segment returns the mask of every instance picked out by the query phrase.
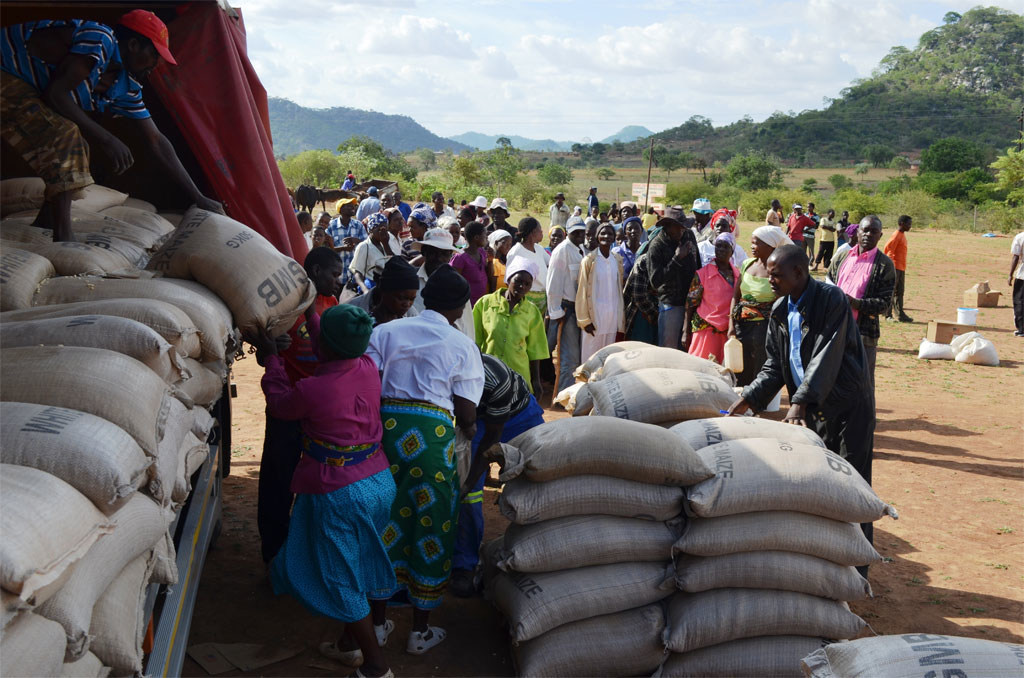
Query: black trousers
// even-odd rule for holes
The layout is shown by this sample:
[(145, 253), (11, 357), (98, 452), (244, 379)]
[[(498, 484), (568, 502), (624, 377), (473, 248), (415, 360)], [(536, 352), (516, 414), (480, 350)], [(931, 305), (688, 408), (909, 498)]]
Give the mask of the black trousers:
[(830, 266), (835, 246), (835, 241), (821, 242), (819, 246), (819, 252), (815, 259), (814, 264), (816, 266), (820, 263), (824, 263), (826, 269)]
[(291, 480), (300, 457), (301, 431), (299, 422), (280, 420), (267, 415), (264, 447), (261, 459), (258, 484), (257, 525), (261, 540), (261, 551), (264, 562), (269, 564), (286, 540), (294, 496), (290, 490)]
[[(854, 405), (847, 411), (825, 417), (819, 411), (808, 423), (822, 438), (827, 448), (842, 457), (871, 485), (872, 477), (873, 443), (876, 420), (873, 397)], [(873, 538), (873, 527), (871, 523), (862, 523), (861, 528), (870, 542)]]
[(737, 386), (746, 386), (753, 382), (766, 361), (766, 340), (768, 324), (767, 320), (759, 321), (739, 321), (735, 323), (736, 334), (742, 345), (744, 370), (737, 377)]
[(1017, 331), (1024, 333), (1024, 279), (1015, 279), (1012, 292), (1015, 326)]

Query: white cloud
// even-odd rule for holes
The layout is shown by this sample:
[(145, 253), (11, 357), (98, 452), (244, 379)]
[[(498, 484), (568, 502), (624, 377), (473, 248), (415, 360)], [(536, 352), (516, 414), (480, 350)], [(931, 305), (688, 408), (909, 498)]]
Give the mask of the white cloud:
[(364, 23), (363, 29), (357, 32), (363, 34), (357, 48), (359, 52), (377, 55), (405, 55), (416, 57), (432, 55), (463, 59), (474, 58), (469, 35), (436, 18), (403, 15), (394, 22), (385, 17)]

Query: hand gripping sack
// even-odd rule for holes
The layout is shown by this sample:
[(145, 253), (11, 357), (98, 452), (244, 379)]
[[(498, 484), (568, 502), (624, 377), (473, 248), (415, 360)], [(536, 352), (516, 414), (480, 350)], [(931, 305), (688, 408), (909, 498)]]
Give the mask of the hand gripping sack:
[(644, 348), (625, 351), (609, 355), (605, 361), (602, 370), (595, 380), (601, 380), (618, 375), (643, 369), (667, 369), (686, 370), (720, 377), (732, 384), (733, 378), (729, 370), (714, 362), (679, 350), (648, 345)]
[(636, 341), (624, 341), (611, 344), (600, 349), (591, 356), (587, 357), (581, 366), (574, 371), (574, 376), (578, 379), (589, 380), (600, 371), (609, 356), (624, 351), (641, 349), (652, 346), (644, 342)]
[(152, 459), (148, 458), (133, 438), (117, 425), (93, 415), (77, 410), (28, 403), (4, 402), (0, 404), (0, 462), (39, 469), (60, 478), (80, 492), (105, 514), (110, 515), (123, 505), (147, 481)]
[(3, 464), (0, 468), (0, 528), (3, 538), (0, 542), (0, 586), (26, 602), (38, 604), (54, 593), (71, 574), (79, 562), (99, 539), (113, 530), (114, 526), (93, 504), (70, 485), (56, 477), (34, 468)]
[(606, 417), (592, 418), (564, 418), (542, 424), (518, 436), (502, 448), (505, 454), (501, 477), (503, 481), (522, 476), (534, 481), (546, 481), (585, 474), (602, 475), (645, 483), (673, 486), (691, 485), (713, 476), (714, 472), (693, 450), (688, 444), (667, 430), (656, 426)]
[(673, 557), (683, 553), (700, 556), (720, 556), (737, 553), (780, 551), (809, 555), (841, 565), (852, 566), (864, 566), (881, 562), (882, 558), (867, 539), (858, 524), (833, 520), (805, 513), (778, 511), (760, 511), (753, 513), (744, 513), (713, 518), (693, 518), (687, 521), (682, 535), (673, 547)]
[(793, 511), (812, 514), (845, 522), (872, 522), (886, 515), (898, 518), (896, 511), (877, 496), (869, 484), (842, 458), (828, 450), (808, 445), (786, 443), (768, 439), (749, 439), (716, 444), (697, 451), (716, 472), (716, 476), (687, 490), (688, 508), (693, 516), (714, 517), (760, 511)]
[(564, 625), (518, 645), (513, 650), (518, 675), (526, 677), (551, 677), (630, 676), (649, 675), (662, 660), (665, 654), (661, 639), (665, 624), (663, 608), (657, 603), (613, 614), (598, 616)]
[(606, 378), (590, 384), (590, 391), (593, 395), (595, 414), (648, 423), (676, 422), (717, 416), (737, 399), (731, 385), (719, 377), (685, 370), (663, 369), (645, 369)]
[(804, 427), (757, 417), (731, 417), (719, 416), (682, 422), (671, 427), (671, 432), (678, 436), (696, 451), (718, 443), (751, 438), (770, 438), (782, 442), (808, 444), (824, 448), (826, 447), (820, 436), (810, 429)]
[(662, 563), (624, 563), (580, 568), (555, 572), (530, 574), (511, 573), (498, 575), (493, 588), (493, 602), (508, 620), (514, 643), (529, 640), (564, 624), (601, 615), (614, 613), (655, 602), (670, 595), (673, 588), (671, 570)]
[(704, 678), (733, 678), (737, 676), (756, 676), (760, 678), (799, 678), (802, 674), (799, 667), (801, 658), (827, 644), (828, 640), (816, 637), (779, 635), (747, 638), (719, 644), (684, 653), (671, 653), (656, 674), (656, 678), (691, 678), (697, 676)]
[(768, 635), (796, 635), (843, 639), (855, 637), (866, 625), (862, 619), (850, 611), (845, 603), (794, 592), (759, 589), (717, 589), (694, 594), (681, 593), (674, 596), (669, 605), (664, 642), (671, 652), (686, 652), (744, 638)]
[(683, 508), (683, 488), (647, 484), (604, 476), (585, 475), (557, 479), (542, 484), (519, 478), (505, 484), (499, 500), (499, 507), (503, 516), (516, 523), (525, 525), (562, 517), (580, 515), (608, 515), (662, 521), (677, 517)]
[(1020, 678), (1024, 664), (1024, 645), (969, 638), (920, 633), (857, 639), (847, 643), (830, 644), (809, 654), (801, 662), (805, 675), (814, 678), (902, 678), (906, 676), (983, 676), (987, 678)]
[(31, 306), (33, 294), (44, 279), (55, 276), (54, 266), (48, 259), (29, 250), (29, 246), (21, 247), (4, 246), (0, 252), (0, 311), (8, 311), (27, 308)]
[(314, 300), (317, 291), (301, 265), (278, 251), (264, 238), (253, 230), (225, 216), (192, 207), (166, 243), (151, 258), (148, 268), (170, 277), (195, 280), (207, 286), (226, 302), (244, 336), (252, 336), (261, 328), (266, 328), (271, 334), (282, 333), (291, 328), (297, 318)]

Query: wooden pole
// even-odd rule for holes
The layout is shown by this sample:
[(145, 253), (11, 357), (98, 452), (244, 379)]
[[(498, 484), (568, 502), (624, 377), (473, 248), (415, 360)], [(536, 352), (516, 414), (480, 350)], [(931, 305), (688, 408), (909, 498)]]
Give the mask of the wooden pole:
[(645, 192), (645, 201), (643, 210), (643, 214), (646, 215), (648, 206), (649, 196), (649, 189), (650, 185), (653, 160), (653, 153), (654, 139), (652, 135), (649, 150), (649, 162), (646, 187)]

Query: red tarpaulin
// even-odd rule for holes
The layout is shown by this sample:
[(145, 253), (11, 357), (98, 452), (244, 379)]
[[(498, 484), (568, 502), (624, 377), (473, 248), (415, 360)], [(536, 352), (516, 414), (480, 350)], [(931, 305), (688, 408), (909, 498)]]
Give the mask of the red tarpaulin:
[(183, 8), (179, 16), (169, 24), (170, 46), (179, 66), (163, 64), (150, 76), (149, 82), (169, 111), (198, 161), (217, 198), (224, 202), (228, 215), (261, 233), (282, 252), (302, 262), (308, 250), (274, 157), (270, 132), (267, 95), (247, 56), (245, 31), (240, 14), (236, 17), (229, 15), (216, 3), (194, 3)]

